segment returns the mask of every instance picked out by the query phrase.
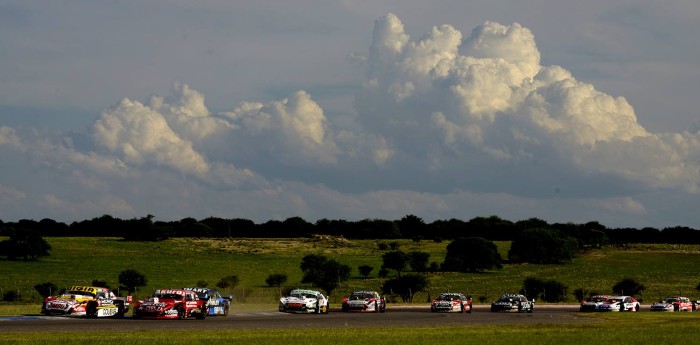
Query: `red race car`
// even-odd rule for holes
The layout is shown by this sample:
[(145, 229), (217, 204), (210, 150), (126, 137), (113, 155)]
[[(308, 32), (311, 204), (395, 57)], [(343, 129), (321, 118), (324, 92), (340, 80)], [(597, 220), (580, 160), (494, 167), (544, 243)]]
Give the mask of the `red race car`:
[(205, 319), (208, 313), (206, 301), (200, 300), (197, 294), (193, 291), (181, 289), (161, 289), (155, 291), (151, 297), (144, 301), (137, 301), (134, 306), (133, 314), (133, 318), (168, 319), (183, 319), (194, 316), (198, 319)]
[(464, 294), (458, 293), (442, 293), (437, 299), (432, 302), (431, 307), (431, 312), (451, 312), (472, 313), (472, 303), (471, 298), (467, 298)]

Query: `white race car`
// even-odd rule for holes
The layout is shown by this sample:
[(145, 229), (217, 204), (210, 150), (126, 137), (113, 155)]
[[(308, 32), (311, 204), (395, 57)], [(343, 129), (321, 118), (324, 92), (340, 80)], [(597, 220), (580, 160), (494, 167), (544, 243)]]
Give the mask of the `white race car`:
[(366, 291), (362, 290), (360, 291), (354, 291), (348, 296), (343, 298), (341, 309), (344, 312), (386, 312), (386, 300), (375, 291)]
[(652, 304), (650, 310), (653, 311), (667, 311), (671, 312), (678, 311), (685, 311), (692, 312), (694, 308), (693, 304), (688, 297), (675, 296), (666, 297), (666, 299)]
[(328, 314), (328, 299), (320, 292), (315, 290), (295, 289), (290, 292), (289, 296), (280, 298), (279, 305), (279, 312), (296, 312), (307, 313)]
[(583, 312), (595, 311), (599, 305), (603, 304), (604, 302), (610, 298), (610, 296), (608, 295), (592, 295), (594, 296), (590, 296), (588, 300), (584, 301), (581, 302), (580, 307), (580, 311)]
[(471, 298), (467, 298), (464, 294), (458, 293), (442, 293), (437, 299), (432, 302), (431, 307), (431, 312), (438, 312), (442, 311), (447, 312), (451, 312), (472, 313), (472, 303)]
[(613, 296), (601, 304), (596, 306), (595, 311), (604, 312), (619, 312), (626, 311), (635, 312), (640, 310), (640, 305), (638, 300), (632, 296)]

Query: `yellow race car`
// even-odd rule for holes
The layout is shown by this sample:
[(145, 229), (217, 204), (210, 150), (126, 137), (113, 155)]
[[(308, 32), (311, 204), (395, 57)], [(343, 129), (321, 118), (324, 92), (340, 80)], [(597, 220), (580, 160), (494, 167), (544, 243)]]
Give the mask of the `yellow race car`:
[(118, 297), (107, 288), (87, 286), (72, 286), (62, 292), (57, 296), (51, 296), (46, 298), (42, 305), (42, 314), (81, 317), (123, 317), (128, 312), (129, 306), (132, 300), (132, 296), (125, 297)]

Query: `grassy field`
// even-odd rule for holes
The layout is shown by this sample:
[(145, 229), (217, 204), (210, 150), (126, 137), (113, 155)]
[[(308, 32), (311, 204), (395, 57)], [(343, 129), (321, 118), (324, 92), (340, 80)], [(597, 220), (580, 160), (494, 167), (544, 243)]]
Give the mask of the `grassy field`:
[(525, 325), (502, 325), (447, 327), (341, 328), (318, 328), (311, 330), (305, 328), (289, 329), (265, 329), (263, 333), (258, 329), (243, 330), (189, 331), (77, 332), (0, 333), (0, 344), (115, 344), (187, 344), (197, 343), (218, 344), (274, 344), (297, 345), (338, 343), (343, 344), (381, 344), (390, 345), (433, 344), (438, 343), (442, 345), (461, 344), (498, 345), (506, 343), (510, 345), (555, 344), (581, 345), (596, 344), (600, 345), (633, 343), (637, 345), (648, 345), (693, 343), (699, 327), (697, 313), (650, 313), (618, 314), (594, 315), (599, 321), (565, 324)]
[[(383, 281), (376, 276), (383, 252), (378, 249), (377, 240), (349, 240), (329, 238), (307, 239), (175, 239), (155, 243), (125, 242), (115, 238), (46, 238), (53, 248), (50, 256), (34, 262), (0, 261), (0, 289), (4, 292), (13, 289), (19, 291), (25, 303), (40, 304), (40, 298), (32, 288), (36, 283), (51, 282), (61, 287), (77, 284), (88, 284), (94, 279), (104, 280), (116, 288), (118, 273), (125, 269), (134, 267), (148, 278), (148, 285), (137, 292), (136, 297), (145, 297), (155, 288), (188, 286), (204, 280), (212, 287), (221, 277), (236, 274), (241, 284), (233, 291), (239, 303), (274, 305), (278, 294), (277, 289), (265, 286), (265, 278), (272, 273), (286, 273), (289, 279), (285, 285), (291, 287), (298, 286), (301, 276), (299, 264), (303, 256), (311, 253), (322, 254), (353, 267), (353, 278), (338, 289), (331, 297), (331, 303), (339, 303), (341, 296), (356, 288), (379, 289)], [(438, 273), (430, 275), (431, 296), (446, 290), (464, 292), (473, 296), (476, 301), (482, 296), (488, 303), (503, 292), (517, 292), (526, 277), (557, 280), (568, 286), (570, 292), (579, 287), (590, 291), (609, 292), (614, 283), (625, 277), (633, 277), (646, 286), (642, 298), (648, 303), (663, 296), (681, 293), (697, 298), (700, 292), (694, 289), (700, 281), (700, 245), (636, 245), (623, 249), (610, 247), (585, 253), (571, 263), (563, 265), (504, 265), (503, 269), (478, 274)], [(447, 242), (420, 241), (399, 240), (401, 251), (421, 250), (429, 253), (432, 261), (443, 262)], [(364, 264), (376, 267), (368, 280), (359, 276), (357, 267)], [(509, 247), (509, 242), (498, 242), (499, 251), (505, 258)], [(425, 303), (428, 298), (426, 293), (416, 294), (415, 303)]]

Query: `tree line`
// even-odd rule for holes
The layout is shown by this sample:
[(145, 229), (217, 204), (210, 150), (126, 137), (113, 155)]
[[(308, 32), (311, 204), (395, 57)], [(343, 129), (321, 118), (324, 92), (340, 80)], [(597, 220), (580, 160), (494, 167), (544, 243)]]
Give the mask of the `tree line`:
[(450, 240), (466, 237), (478, 237), (493, 241), (512, 241), (529, 229), (552, 229), (578, 242), (580, 247), (599, 247), (606, 244), (619, 245), (640, 243), (700, 244), (700, 231), (685, 226), (668, 227), (660, 229), (650, 227), (640, 228), (609, 228), (595, 221), (584, 223), (549, 223), (541, 219), (533, 218), (513, 222), (496, 216), (478, 217), (465, 221), (457, 219), (439, 220), (427, 223), (415, 215), (408, 215), (398, 220), (368, 219), (353, 221), (338, 219), (320, 219), (313, 223), (299, 217), (292, 217), (285, 220), (271, 220), (258, 224), (248, 219), (237, 218), (233, 219), (210, 217), (203, 219), (185, 218), (178, 221), (155, 221), (153, 215), (130, 219), (122, 219), (105, 215), (91, 219), (73, 222), (68, 224), (45, 218), (38, 221), (25, 219), (14, 222), (0, 222), (0, 236), (9, 236), (14, 231), (30, 231), (42, 237), (117, 237), (135, 241), (158, 241), (173, 237), (238, 238), (295, 238), (322, 235), (340, 236), (350, 239), (377, 239)]

